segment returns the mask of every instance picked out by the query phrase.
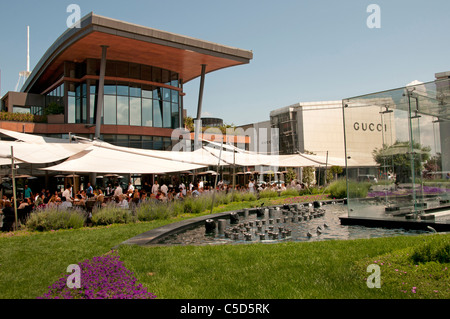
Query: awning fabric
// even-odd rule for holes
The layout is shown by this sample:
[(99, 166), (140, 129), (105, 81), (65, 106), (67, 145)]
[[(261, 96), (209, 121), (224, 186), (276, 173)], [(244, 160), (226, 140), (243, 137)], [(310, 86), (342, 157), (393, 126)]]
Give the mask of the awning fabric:
[(15, 161), (19, 161), (27, 163), (39, 164), (55, 162), (65, 159), (86, 149), (90, 145), (76, 143), (72, 144), (68, 143), (44, 143), (40, 144), (23, 142), (0, 141), (0, 154), (1, 162), (11, 163), (11, 147), (12, 145)]
[[(0, 165), (11, 165), (11, 145), (14, 149), (14, 157), (17, 162), (34, 163), (40, 164), (64, 161), (56, 165), (41, 169), (52, 171), (90, 173), (114, 173), (159, 174), (194, 170), (211, 166), (222, 165), (285, 167), (304, 167), (308, 166), (319, 167), (336, 165), (345, 166), (345, 159), (305, 154), (279, 155), (260, 154), (243, 150), (230, 145), (224, 145), (213, 142), (195, 151), (163, 151), (132, 148), (117, 146), (98, 140), (77, 139), (71, 143), (66, 140), (43, 137), (0, 129), (0, 133), (13, 137), (17, 141), (0, 141)], [(349, 166), (359, 166), (352, 159), (348, 159)]]
[(86, 173), (94, 172), (99, 173), (115, 173), (158, 174), (189, 170), (202, 168), (206, 166), (157, 158), (149, 156), (132, 153), (125, 151), (103, 148), (96, 146), (90, 146), (89, 148), (70, 157), (65, 161), (57, 165), (45, 168), (43, 170)]

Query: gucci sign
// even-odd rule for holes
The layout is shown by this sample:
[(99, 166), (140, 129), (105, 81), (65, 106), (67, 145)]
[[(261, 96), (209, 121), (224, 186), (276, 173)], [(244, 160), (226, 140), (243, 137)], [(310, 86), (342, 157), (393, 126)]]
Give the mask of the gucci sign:
[[(372, 123), (366, 123), (354, 122), (353, 127), (355, 131), (360, 131), (358, 130), (367, 131), (376, 131), (381, 132), (383, 128), (383, 125), (379, 123), (378, 124)], [(386, 132), (387, 131), (387, 127), (386, 124), (384, 128)]]

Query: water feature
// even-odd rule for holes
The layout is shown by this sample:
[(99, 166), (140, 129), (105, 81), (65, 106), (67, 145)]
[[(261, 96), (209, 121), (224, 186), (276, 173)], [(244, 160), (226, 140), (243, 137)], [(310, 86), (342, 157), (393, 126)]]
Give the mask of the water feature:
[(210, 218), (201, 223), (179, 232), (164, 237), (153, 243), (160, 245), (202, 245), (256, 243), (271, 243), (291, 241), (306, 241), (339, 240), (380, 237), (402, 235), (412, 235), (426, 233), (426, 231), (414, 230), (377, 228), (358, 226), (345, 226), (340, 223), (339, 216), (347, 214), (347, 206), (340, 203), (331, 202), (327, 203), (314, 202), (305, 204), (293, 204), (274, 207), (263, 207), (255, 209), (246, 209), (240, 212), (233, 212), (228, 215), (217, 218)]

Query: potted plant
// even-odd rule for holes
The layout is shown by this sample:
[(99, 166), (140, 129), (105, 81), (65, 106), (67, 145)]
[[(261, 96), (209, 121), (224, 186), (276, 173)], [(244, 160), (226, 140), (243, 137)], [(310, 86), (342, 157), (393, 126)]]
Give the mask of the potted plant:
[(64, 106), (61, 105), (55, 102), (50, 102), (44, 110), (44, 115), (48, 116), (47, 117), (47, 122), (50, 124), (63, 124), (64, 122)]

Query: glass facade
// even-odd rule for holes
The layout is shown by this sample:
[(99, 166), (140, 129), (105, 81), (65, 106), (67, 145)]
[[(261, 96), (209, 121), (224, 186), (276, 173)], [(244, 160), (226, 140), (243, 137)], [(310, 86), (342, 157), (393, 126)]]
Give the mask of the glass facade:
[[(345, 137), (345, 146), (347, 161), (347, 186), (349, 217), (402, 217), (420, 219), (431, 218), (428, 213), (431, 209), (438, 210), (449, 205), (450, 199), (450, 79), (445, 79), (426, 83), (418, 83), (397, 89), (343, 100), (343, 106)], [(372, 171), (351, 162), (355, 157), (373, 162)], [(371, 138), (378, 139), (378, 146), (364, 152), (361, 151)]]
[[(151, 66), (118, 61), (107, 61), (104, 86), (104, 105), (102, 111), (101, 124), (106, 125), (120, 125), (136, 127), (150, 127), (175, 129), (182, 126), (181, 98), (180, 94), (181, 88), (177, 73)], [(88, 59), (82, 63), (64, 62), (64, 77), (77, 79), (77, 81), (66, 81), (64, 86), (59, 87), (47, 95), (49, 98), (59, 97), (61, 102), (66, 102), (66, 123), (81, 123), (95, 125), (96, 121), (96, 110), (98, 103), (98, 78), (100, 71), (100, 59)], [(148, 136), (125, 136), (127, 137), (117, 135), (117, 139), (106, 136), (113, 144), (137, 147), (159, 149), (166, 149), (171, 145), (167, 138)]]
[(298, 146), (298, 140), (297, 125), (298, 127), (297, 118), (297, 113), (293, 110), (289, 109), (282, 113), (275, 115), (271, 116), (271, 128), (278, 128), (279, 132), (279, 154), (294, 154), (299, 151)]
[[(104, 107), (102, 111), (102, 124), (109, 125), (121, 125), (172, 128), (177, 128), (181, 125), (179, 83), (178, 74), (161, 68), (118, 61), (107, 61), (106, 72), (106, 79), (104, 85)], [(96, 108), (98, 101), (98, 81), (89, 79), (83, 82), (68, 82), (67, 117), (67, 123), (78, 123), (95, 124)], [(65, 76), (81, 78), (91, 75), (99, 76), (100, 61), (95, 59), (88, 59), (83, 63), (76, 63), (66, 62), (65, 69)], [(151, 84), (142, 84), (143, 81), (152, 82)], [(122, 80), (107, 80), (112, 77)]]

